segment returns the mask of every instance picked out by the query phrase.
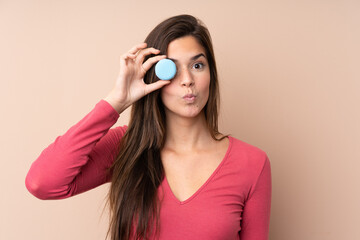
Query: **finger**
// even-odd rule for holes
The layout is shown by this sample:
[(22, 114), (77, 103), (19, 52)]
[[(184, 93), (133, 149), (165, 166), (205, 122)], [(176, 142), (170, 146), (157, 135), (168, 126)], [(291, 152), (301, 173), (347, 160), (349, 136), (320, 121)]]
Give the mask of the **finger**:
[(132, 60), (136, 59), (136, 55), (131, 53), (128, 53), (127, 56), (127, 58), (134, 59)]
[(121, 69), (126, 66), (127, 54), (124, 54), (120, 56), (120, 62), (119, 60), (120, 64), (120, 67)]
[(136, 59), (136, 55), (129, 53), (125, 54), (120, 57), (120, 68), (123, 69), (127, 66), (129, 58), (132, 62)]
[(140, 50), (146, 47), (147, 45), (147, 43), (141, 43), (137, 45), (136, 45), (129, 50), (128, 53), (135, 54)]
[(171, 81), (165, 80), (160, 80), (158, 81), (150, 84), (146, 84), (145, 93), (145, 95), (150, 93), (156, 90), (161, 88), (166, 85), (170, 84)]
[(120, 58), (122, 60), (126, 60), (130, 58), (131, 59), (135, 59), (136, 57), (136, 55), (134, 54), (128, 53), (123, 54)]
[(142, 65), (144, 70), (147, 71), (152, 67), (152, 65), (161, 60), (166, 58), (166, 55), (160, 55), (153, 57), (148, 59), (148, 60), (143, 63), (143, 65)]
[(140, 67), (142, 75), (145, 76), (146, 73), (148, 71), (144, 69), (143, 65), (140, 66)]
[(140, 51), (139, 52), (136, 59), (136, 62), (141, 63), (143, 63), (145, 56), (151, 54), (159, 54), (160, 52), (160, 50), (153, 48), (148, 48), (144, 49)]

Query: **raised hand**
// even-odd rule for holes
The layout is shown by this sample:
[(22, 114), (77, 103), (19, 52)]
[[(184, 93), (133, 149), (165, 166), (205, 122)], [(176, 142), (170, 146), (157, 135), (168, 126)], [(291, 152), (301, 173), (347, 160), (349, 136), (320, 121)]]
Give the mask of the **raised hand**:
[(160, 55), (152, 57), (143, 62), (146, 56), (152, 54), (156, 55), (160, 53), (160, 50), (153, 48), (146, 48), (147, 44), (145, 43), (141, 43), (132, 48), (120, 57), (120, 70), (114, 87), (108, 96), (104, 100), (108, 101), (119, 113), (123, 111), (134, 102), (153, 91), (154, 91), (171, 82), (169, 81), (160, 80), (154, 83), (149, 84), (145, 84), (143, 79), (146, 73), (151, 67), (154, 64), (160, 60), (166, 58), (166, 55)]

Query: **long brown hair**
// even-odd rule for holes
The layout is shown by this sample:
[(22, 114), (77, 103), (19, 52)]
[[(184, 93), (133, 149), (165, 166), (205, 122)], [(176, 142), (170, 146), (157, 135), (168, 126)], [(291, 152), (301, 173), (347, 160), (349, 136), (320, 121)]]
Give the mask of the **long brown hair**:
[[(110, 204), (110, 223), (107, 236), (110, 234), (112, 240), (147, 239), (154, 234), (158, 234), (160, 226), (159, 219), (161, 200), (156, 192), (164, 177), (164, 171), (160, 156), (160, 151), (164, 145), (166, 133), (165, 113), (163, 104), (160, 97), (160, 89), (143, 97), (132, 105), (131, 118), (126, 132), (119, 145), (119, 152), (116, 159), (109, 170), (113, 176), (107, 200)], [(177, 15), (162, 22), (152, 30), (145, 40), (147, 46), (159, 49), (162, 54), (166, 54), (169, 43), (174, 40), (186, 36), (193, 36), (205, 49), (210, 71), (210, 81), (208, 101), (204, 108), (204, 112), (208, 128), (213, 138), (219, 140), (223, 138), (218, 139), (218, 122), (219, 90), (216, 66), (210, 33), (200, 20), (190, 15)], [(144, 82), (148, 84), (158, 80), (153, 67), (144, 75)], [(144, 61), (153, 56), (149, 55)]]

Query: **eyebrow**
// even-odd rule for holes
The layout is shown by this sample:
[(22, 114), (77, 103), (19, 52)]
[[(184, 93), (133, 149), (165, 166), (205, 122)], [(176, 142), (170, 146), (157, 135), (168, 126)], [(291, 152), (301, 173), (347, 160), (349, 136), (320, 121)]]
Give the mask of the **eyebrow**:
[[(202, 56), (206, 58), (204, 54), (202, 53), (196, 55), (192, 57), (191, 58), (192, 62), (193, 61), (201, 57)], [(169, 59), (175, 62), (177, 62), (177, 60), (176, 59), (168, 58)]]

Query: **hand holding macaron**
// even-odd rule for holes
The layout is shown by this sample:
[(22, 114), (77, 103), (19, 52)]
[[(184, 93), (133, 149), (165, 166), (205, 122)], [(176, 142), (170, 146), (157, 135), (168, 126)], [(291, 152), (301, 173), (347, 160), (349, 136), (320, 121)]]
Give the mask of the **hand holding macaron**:
[[(166, 59), (166, 55), (158, 55), (161, 51), (152, 47), (147, 48), (147, 43), (141, 43), (132, 48), (120, 57), (120, 71), (114, 87), (105, 99), (107, 101), (120, 113), (136, 101), (148, 94), (170, 83), (168, 80), (172, 79), (175, 75), (176, 71), (176, 67), (172, 60)], [(160, 80), (149, 84), (146, 84), (143, 79), (146, 73), (153, 65), (159, 63), (156, 68), (158, 69), (156, 74)], [(156, 55), (144, 61), (145, 57), (151, 54)], [(168, 61), (161, 61), (166, 60)]]

